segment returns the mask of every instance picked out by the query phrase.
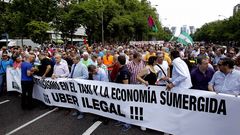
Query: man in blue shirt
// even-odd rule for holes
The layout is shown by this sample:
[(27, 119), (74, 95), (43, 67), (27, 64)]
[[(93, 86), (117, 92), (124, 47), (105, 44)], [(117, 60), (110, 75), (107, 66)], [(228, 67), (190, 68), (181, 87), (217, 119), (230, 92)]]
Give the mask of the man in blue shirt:
[(208, 90), (208, 82), (210, 82), (215, 71), (211, 68), (208, 66), (209, 62), (209, 59), (205, 57), (204, 59), (204, 57), (200, 57), (200, 59), (199, 57), (197, 61), (198, 63), (198, 67), (192, 70), (191, 75), (192, 85), (193, 83), (192, 89)]
[(4, 86), (6, 83), (6, 71), (8, 66), (12, 66), (13, 64), (12, 59), (11, 61), (8, 57), (8, 54), (7, 53), (3, 53), (2, 55), (2, 59), (0, 61), (0, 97), (3, 93), (3, 91), (5, 87)]
[(33, 55), (26, 55), (26, 61), (24, 61), (21, 65), (21, 78), (22, 94), (22, 105), (21, 103), (22, 109), (32, 109), (33, 107), (32, 93), (33, 91), (33, 75), (38, 69), (34, 67), (33, 66), (32, 62), (33, 63), (35, 59), (35, 56)]
[(221, 58), (218, 64), (219, 70), (214, 74), (212, 79), (209, 83), (208, 89), (211, 91), (214, 91), (218, 93), (224, 93), (228, 94), (239, 95), (240, 93), (240, 71), (235, 70), (234, 67), (234, 61), (231, 59), (227, 57), (223, 58)]
[(89, 65), (88, 68), (89, 76), (90, 80), (104, 81), (107, 82), (109, 81), (108, 77), (106, 73), (103, 69), (99, 68), (98, 68), (94, 65)]
[[(80, 63), (80, 56), (76, 56), (71, 60), (73, 60), (73, 64), (71, 68), (71, 71), (68, 77), (71, 78), (87, 79), (88, 79), (88, 74), (89, 76), (88, 69), (84, 64)], [(72, 116), (77, 116), (77, 119), (81, 119), (85, 116), (84, 115), (83, 113), (78, 111), (74, 111), (72, 114)]]

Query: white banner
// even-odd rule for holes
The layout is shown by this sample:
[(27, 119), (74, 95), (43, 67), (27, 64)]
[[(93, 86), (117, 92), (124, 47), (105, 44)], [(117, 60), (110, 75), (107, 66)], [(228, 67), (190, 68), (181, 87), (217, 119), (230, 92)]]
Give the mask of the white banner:
[(240, 109), (240, 98), (230, 95), (218, 94), (212, 92), (184, 89), (174, 89), (170, 92), (165, 91), (165, 87), (156, 86), (132, 85), (120, 84), (105, 82), (76, 79), (59, 79), (55, 80), (49, 79), (42, 80), (40, 77), (34, 78), (35, 83), (34, 88), (33, 97), (42, 101), (46, 104), (52, 106), (57, 106), (77, 109), (83, 112), (87, 112), (103, 116), (128, 123), (149, 128), (152, 129), (169, 133), (176, 135), (240, 135), (240, 119), (239, 115)]
[(21, 69), (17, 68), (18, 69), (15, 69), (11, 67), (7, 67), (6, 73), (7, 85), (7, 91), (18, 91), (16, 92), (22, 93), (21, 86)]
[(149, 45), (147, 44), (154, 45), (161, 45), (161, 47), (164, 43), (164, 41), (130, 41), (129, 44), (132, 45)]

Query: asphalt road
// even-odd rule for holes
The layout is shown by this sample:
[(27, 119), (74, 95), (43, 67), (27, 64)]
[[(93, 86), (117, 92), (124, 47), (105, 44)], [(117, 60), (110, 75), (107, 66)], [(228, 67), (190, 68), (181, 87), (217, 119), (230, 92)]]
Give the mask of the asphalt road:
[[(94, 118), (95, 120), (96, 116), (92, 114), (85, 114), (85, 117), (83, 119), (79, 120), (69, 114), (66, 114), (66, 110), (58, 110), (54, 108), (35, 107), (33, 110), (22, 110), (20, 105), (21, 103), (21, 98), (17, 95), (8, 95), (0, 97), (0, 135), (10, 134), (17, 135), (76, 135), (83, 135), (81, 134), (88, 135), (123, 135), (121, 134), (130, 135), (161, 135), (164, 133), (148, 129), (146, 131), (142, 131), (139, 126), (134, 126), (126, 132), (122, 132), (120, 127), (114, 125), (115, 121), (110, 119), (109, 124), (105, 125), (103, 123), (99, 122), (95, 123)], [(92, 132), (87, 132), (91, 129)], [(97, 124), (97, 123), (101, 125), (97, 126)], [(89, 128), (95, 126), (95, 128)]]

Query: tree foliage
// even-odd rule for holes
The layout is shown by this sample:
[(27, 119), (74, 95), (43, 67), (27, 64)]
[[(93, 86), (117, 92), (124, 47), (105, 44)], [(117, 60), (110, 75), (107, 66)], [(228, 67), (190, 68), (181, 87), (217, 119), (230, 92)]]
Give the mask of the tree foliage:
[(47, 31), (51, 29), (50, 28), (49, 24), (45, 22), (35, 21), (31, 21), (31, 22), (27, 24), (27, 28), (30, 34), (29, 34), (31, 38), (34, 42), (42, 44), (45, 41), (49, 39), (48, 34), (47, 36)]
[[(0, 7), (0, 11), (4, 12), (0, 15), (0, 33), (7, 32), (13, 37), (31, 37), (36, 42), (41, 42), (46, 39), (43, 31), (48, 29), (50, 24), (53, 29), (63, 32), (63, 37), (72, 37), (75, 31), (82, 25), (86, 30), (89, 40), (101, 42), (102, 32), (102, 24), (103, 26), (104, 36), (106, 41), (118, 41), (141, 40), (150, 40), (154, 38), (158, 40), (169, 40), (171, 33), (164, 31), (156, 15), (156, 9), (152, 7), (146, 0), (72, 0), (13, 0), (12, 3)], [(158, 32), (153, 32), (151, 28), (149, 28), (147, 20), (148, 16), (152, 16), (158, 29)]]
[(220, 21), (220, 20), (204, 24), (199, 30), (198, 28), (196, 32), (194, 35), (194, 39), (198, 41), (215, 42), (228, 42), (232, 41), (239, 42), (240, 40), (240, 12), (238, 12), (238, 13), (231, 17), (227, 19), (223, 20)]

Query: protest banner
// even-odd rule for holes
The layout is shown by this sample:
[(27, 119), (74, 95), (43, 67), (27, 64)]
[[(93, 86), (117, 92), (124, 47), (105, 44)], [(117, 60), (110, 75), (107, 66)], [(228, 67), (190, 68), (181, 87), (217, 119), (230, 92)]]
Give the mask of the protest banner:
[(35, 77), (34, 80), (35, 83), (33, 93), (33, 97), (44, 102), (46, 104), (50, 106), (55, 106), (73, 108), (83, 112), (92, 113), (131, 124), (146, 127), (152, 129), (169, 133), (176, 135), (239, 135), (240, 131), (239, 124), (240, 126), (240, 119), (239, 115), (240, 109), (240, 98), (232, 95), (218, 94), (211, 92), (197, 90), (181, 89), (174, 89), (170, 92), (165, 90), (165, 87), (157, 86), (134, 85), (120, 84), (88, 80), (76, 79), (61, 78), (53, 80), (49, 78), (43, 80), (39, 77)]
[(6, 73), (7, 85), (7, 91), (18, 91), (16, 92), (22, 93), (21, 86), (21, 69), (17, 68), (18, 69), (15, 69), (11, 67), (7, 67)]

